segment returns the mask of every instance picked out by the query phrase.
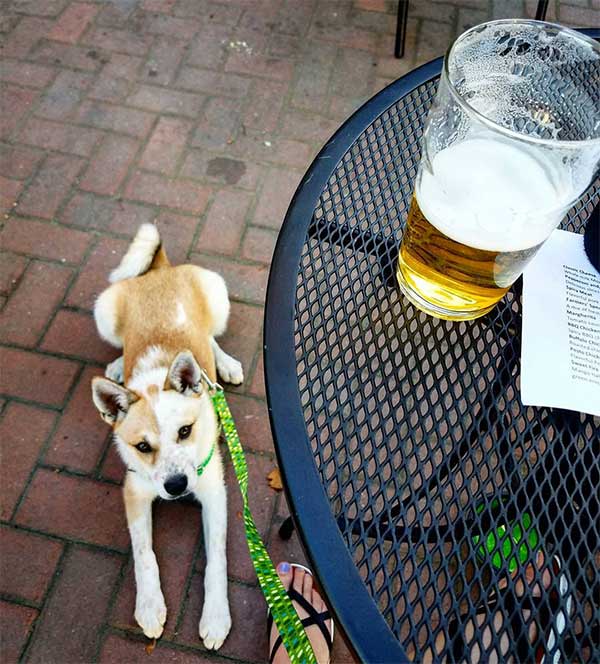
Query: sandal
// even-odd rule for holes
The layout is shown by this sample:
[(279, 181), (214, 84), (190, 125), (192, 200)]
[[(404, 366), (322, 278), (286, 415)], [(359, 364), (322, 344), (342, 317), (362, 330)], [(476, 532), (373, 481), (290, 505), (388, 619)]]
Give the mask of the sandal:
[[(305, 628), (315, 625), (319, 628), (328, 646), (330, 657), (332, 649), (334, 636), (334, 624), (329, 611), (318, 612), (311, 603), (292, 586), (286, 591), (291, 601), (295, 602), (305, 610), (308, 616), (300, 621)], [(281, 635), (278, 636), (269, 655), (269, 663), (272, 664), (276, 654), (283, 643)], [(269, 640), (274, 621), (270, 609), (267, 610), (267, 634)], [(312, 572), (304, 566), (299, 564), (290, 563), (290, 567), (301, 569), (312, 577)], [(331, 620), (331, 631), (326, 627), (326, 620)]]

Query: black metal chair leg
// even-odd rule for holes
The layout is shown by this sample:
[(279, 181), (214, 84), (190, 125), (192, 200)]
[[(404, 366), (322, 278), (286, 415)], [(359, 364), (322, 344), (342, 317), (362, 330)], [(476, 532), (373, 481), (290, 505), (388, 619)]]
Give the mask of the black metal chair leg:
[(538, 0), (538, 3), (536, 11), (535, 19), (541, 21), (545, 20), (549, 2), (549, 0)]
[(291, 516), (284, 520), (279, 529), (279, 535), (281, 539), (285, 540), (289, 540), (291, 537), (295, 528), (293, 521)]
[(405, 43), (406, 39), (407, 20), (408, 8), (408, 0), (399, 0), (398, 4), (397, 25), (394, 54), (396, 58), (402, 58), (404, 54)]

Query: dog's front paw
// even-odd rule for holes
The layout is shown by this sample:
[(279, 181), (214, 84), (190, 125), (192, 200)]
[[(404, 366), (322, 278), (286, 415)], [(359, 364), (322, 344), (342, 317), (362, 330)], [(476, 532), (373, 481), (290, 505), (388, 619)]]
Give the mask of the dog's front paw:
[(166, 619), (167, 611), (163, 595), (159, 588), (158, 592), (145, 594), (137, 594), (136, 603), (135, 618), (140, 627), (148, 638), (157, 638), (161, 636)]
[(231, 627), (231, 620), (229, 608), (227, 601), (219, 603), (215, 602), (205, 602), (199, 626), (199, 634), (206, 648), (210, 650), (218, 650), (226, 639)]
[(234, 385), (238, 385), (242, 383), (244, 379), (243, 369), (242, 365), (239, 361), (232, 357), (223, 353), (223, 356), (218, 360), (217, 367), (218, 374), (224, 382)]

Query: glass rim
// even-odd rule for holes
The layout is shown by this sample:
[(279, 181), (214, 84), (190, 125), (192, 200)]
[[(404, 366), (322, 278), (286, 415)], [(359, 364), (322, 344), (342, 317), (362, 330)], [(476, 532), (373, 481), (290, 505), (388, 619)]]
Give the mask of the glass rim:
[(454, 49), (460, 41), (483, 26), (502, 25), (530, 25), (551, 27), (567, 33), (572, 37), (589, 45), (600, 55), (600, 44), (593, 39), (577, 31), (559, 24), (531, 19), (500, 19), (489, 21), (473, 26), (457, 37), (447, 50), (444, 57), (442, 72), (442, 76), (445, 80), (452, 95), (461, 107), (491, 129), (510, 138), (542, 146), (557, 146), (574, 149), (586, 146), (600, 145), (600, 137), (576, 140), (548, 139), (528, 135), (505, 127), (492, 120), (476, 109), (463, 98), (451, 80), (449, 72), (449, 61)]

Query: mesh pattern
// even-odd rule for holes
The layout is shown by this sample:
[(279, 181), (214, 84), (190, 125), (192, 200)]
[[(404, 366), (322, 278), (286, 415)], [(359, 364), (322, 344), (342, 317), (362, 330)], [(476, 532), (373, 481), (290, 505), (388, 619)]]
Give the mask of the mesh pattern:
[[(437, 84), (431, 80), (397, 102), (364, 131), (336, 166), (317, 204), (302, 251), (296, 291), (295, 342), (298, 382), (309, 441), (334, 515), (361, 576), (389, 626), (411, 659), (426, 661), (532, 661), (544, 651), (547, 661), (598, 661), (599, 533), (599, 418), (564, 411), (524, 407), (519, 399), (520, 323), (519, 283), (488, 316), (471, 322), (451, 323), (426, 317), (400, 296), (395, 284), (397, 253), (417, 171), (422, 127)], [(595, 184), (565, 218), (562, 228), (578, 232), (600, 197), (600, 183)]]

